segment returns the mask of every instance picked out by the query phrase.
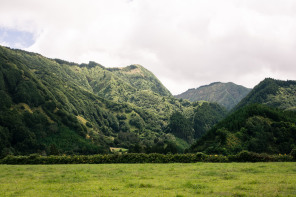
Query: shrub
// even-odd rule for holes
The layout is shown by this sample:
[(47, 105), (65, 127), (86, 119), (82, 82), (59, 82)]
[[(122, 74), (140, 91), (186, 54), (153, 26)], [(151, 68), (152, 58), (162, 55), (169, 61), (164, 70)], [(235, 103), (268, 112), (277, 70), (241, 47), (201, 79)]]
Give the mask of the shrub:
[(196, 159), (196, 161), (203, 161), (206, 157), (207, 155), (201, 152), (197, 152), (195, 155)]
[(245, 150), (243, 151), (242, 151), (236, 155), (235, 156), (231, 156), (229, 157), (230, 161), (241, 162), (264, 162), (273, 161), (273, 158), (271, 156), (264, 153), (259, 154), (259, 153), (250, 152)]
[(296, 148), (292, 149), (292, 151), (290, 153), (291, 157), (292, 155), (293, 160), (296, 160)]
[(190, 154), (167, 154), (167, 155), (156, 153), (147, 154), (141, 153), (130, 153), (99, 155), (71, 155), (73, 156), (65, 155), (59, 155), (41, 156), (37, 154), (33, 154), (28, 156), (15, 156), (9, 155), (4, 158), (0, 160), (0, 164), (87, 164), (119, 163), (183, 163), (206, 162), (228, 162), (232, 161), (237, 162), (266, 162), (275, 161), (279, 162), (288, 161), (292, 161), (292, 155), (271, 155), (254, 153), (246, 151), (242, 151), (242, 152), (236, 155), (229, 156), (217, 155), (206, 155), (202, 153)]
[(90, 122), (86, 122), (86, 126), (90, 128), (92, 128), (92, 124)]
[(203, 160), (204, 162), (208, 162), (221, 163), (227, 162), (229, 161), (227, 156), (219, 155), (207, 155)]

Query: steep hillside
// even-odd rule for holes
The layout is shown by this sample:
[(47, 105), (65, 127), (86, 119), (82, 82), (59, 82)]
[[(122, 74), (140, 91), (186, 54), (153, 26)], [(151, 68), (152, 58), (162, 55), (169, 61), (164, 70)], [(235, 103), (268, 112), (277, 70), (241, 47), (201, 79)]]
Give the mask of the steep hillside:
[(269, 78), (267, 78), (261, 82), (256, 86), (254, 88), (234, 109), (235, 110), (239, 109), (249, 104), (256, 103), (265, 104), (272, 107), (276, 107), (283, 110), (296, 110), (296, 81), (285, 81), (277, 80)]
[[(90, 154), (88, 153), (108, 152), (109, 147), (119, 145), (129, 146), (140, 142), (146, 140), (145, 145), (152, 146), (154, 138), (160, 138), (160, 136), (165, 135), (162, 131), (169, 116), (165, 117), (160, 117), (156, 114), (150, 113), (136, 106), (126, 103), (120, 104), (110, 101), (98, 96), (94, 93), (93, 88), (88, 79), (85, 75), (74, 72), (73, 69), (106, 69), (101, 66), (92, 62), (90, 64), (77, 66), (75, 63), (70, 63), (60, 60), (52, 60), (45, 58), (40, 55), (19, 50), (11, 50), (0, 46), (0, 84), (1, 104), (0, 129), (2, 144), (1, 151), (4, 155), (9, 152), (16, 154), (22, 153), (43, 152), (49, 154), (52, 148), (56, 152), (77, 153)], [(120, 83), (120, 79), (114, 80), (121, 87), (125, 85)]]
[(216, 82), (209, 85), (202, 86), (198, 88), (194, 89), (190, 89), (183, 93), (174, 97), (178, 98), (187, 99), (192, 102), (196, 101), (200, 101), (202, 100), (212, 102), (216, 102), (224, 107), (229, 110), (233, 108), (236, 104), (250, 92), (250, 89), (244, 87), (230, 82), (228, 83), (227, 83)]
[(155, 75), (140, 65), (132, 65), (122, 68), (109, 68), (108, 70), (110, 71), (117, 76), (127, 82), (133, 87), (137, 90), (149, 90), (153, 92), (162, 96), (171, 96), (171, 94), (162, 84), (155, 76)]
[(197, 109), (201, 107), (201, 103), (191, 103), (185, 100), (180, 101), (174, 98), (152, 73), (140, 66), (134, 65), (122, 69), (106, 68), (94, 62), (87, 64), (76, 64), (57, 59), (49, 59), (37, 54), (19, 50), (13, 50), (0, 46), (0, 137), (0, 157), (9, 153), (18, 154), (27, 154), (31, 153), (54, 154), (62, 153), (73, 154), (88, 154), (109, 152), (109, 147), (123, 147), (135, 152), (180, 152), (192, 142), (192, 138), (180, 138), (169, 131), (170, 118), (174, 112), (179, 112), (190, 120), (190, 124), (194, 125), (194, 116)]
[[(84, 78), (86, 78), (94, 93), (101, 95), (110, 99), (115, 100), (121, 102), (126, 102), (131, 96), (129, 95), (135, 93), (139, 91), (148, 91), (161, 96), (171, 96), (171, 94), (152, 73), (143, 67), (139, 65), (131, 65), (126, 67), (120, 68), (106, 68), (101, 65), (94, 62), (89, 62), (89, 64), (82, 64), (80, 65), (56, 59), (54, 60), (60, 63), (66, 65), (74, 72)], [(130, 94), (125, 94), (126, 92)]]
[(284, 81), (267, 78), (261, 82), (232, 110), (232, 114), (227, 117), (210, 130), (189, 149), (194, 152), (199, 151), (210, 153), (234, 154), (244, 150), (262, 153), (282, 154), (289, 153), (295, 147), (296, 141), (296, 116), (295, 112), (296, 102), (296, 81)]
[(217, 124), (214, 128), (209, 131), (193, 145), (190, 149), (191, 152), (203, 152), (211, 154), (235, 154), (243, 150), (261, 153), (278, 154), (289, 154), (294, 147), (295, 149), (296, 139), (296, 113), (291, 111), (283, 111), (275, 108), (271, 108), (267, 106), (258, 104), (254, 104), (243, 107)]
[(185, 115), (179, 112), (175, 112), (171, 115), (168, 127), (167, 128), (167, 132), (169, 132), (180, 138), (185, 140), (191, 144), (195, 139), (199, 139), (204, 133), (210, 129), (217, 123), (225, 117), (227, 113), (226, 109), (218, 104), (214, 103), (202, 102), (204, 103), (193, 103), (199, 107), (195, 107), (193, 113)]
[(151, 72), (139, 65), (133, 65), (122, 68), (106, 68), (94, 62), (89, 62), (89, 64), (83, 64), (79, 65), (74, 63), (70, 63), (58, 59), (54, 60), (73, 72), (74, 76), (79, 78), (78, 83), (82, 84), (84, 88), (99, 96), (118, 103), (129, 103), (133, 105), (149, 111), (155, 114), (159, 114), (167, 120), (171, 113), (176, 110), (181, 110), (181, 105), (161, 83)]

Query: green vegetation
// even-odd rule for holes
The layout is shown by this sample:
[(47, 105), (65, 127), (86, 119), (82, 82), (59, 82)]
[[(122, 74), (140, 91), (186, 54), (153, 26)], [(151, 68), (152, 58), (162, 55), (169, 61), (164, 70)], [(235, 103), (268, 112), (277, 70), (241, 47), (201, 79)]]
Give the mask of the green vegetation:
[[(28, 155), (34, 153), (45, 155), (77, 154), (84, 155), (111, 153), (110, 147), (119, 148), (130, 153), (157, 153), (170, 154), (189, 152), (202, 152), (210, 154), (222, 154), (227, 155), (236, 154), (244, 150), (260, 153), (277, 154), (288, 154), (296, 145), (296, 115), (292, 112), (296, 106), (296, 82), (266, 79), (258, 85), (235, 107), (230, 115), (223, 120), (227, 113), (226, 109), (218, 104), (203, 101), (191, 102), (185, 99), (176, 99), (170, 93), (151, 72), (139, 65), (133, 65), (122, 68), (106, 68), (97, 63), (78, 64), (56, 59), (49, 59), (37, 54), (19, 50), (13, 50), (0, 46), (0, 158), (10, 155)], [(197, 89), (206, 94), (205, 100), (216, 101), (222, 103), (230, 110), (230, 103), (238, 102), (249, 90), (231, 83), (214, 83)], [(251, 105), (253, 102), (266, 105)], [(278, 107), (274, 109), (269, 107)]]
[(272, 78), (267, 78), (261, 82), (256, 86), (255, 85), (254, 89), (233, 109), (236, 110), (250, 104), (258, 103), (261, 104), (265, 104), (269, 106), (278, 108), (284, 110), (295, 110), (296, 102), (296, 96), (295, 98), (296, 90), (296, 81), (292, 81), (290, 80), (286, 81), (271, 79)]
[(193, 128), (195, 132), (195, 134), (194, 139), (198, 139), (214, 126), (216, 124), (225, 117), (227, 113), (225, 109), (219, 105), (214, 103), (210, 103), (204, 102), (200, 107), (195, 110), (195, 113), (193, 119)]
[(83, 165), (0, 165), (0, 196), (108, 196), (296, 196), (296, 171), (294, 163), (209, 163), (180, 164), (119, 164)]
[[(116, 149), (112, 148), (112, 152), (116, 152), (116, 154), (98, 155), (62, 155), (64, 156), (57, 155), (45, 156), (41, 156), (37, 154), (32, 154), (28, 156), (12, 156), (10, 155), (0, 160), (0, 164), (94, 164), (117, 163), (184, 163), (207, 162), (278, 162), (280, 161), (285, 162), (292, 161), (296, 161), (295, 153), (296, 149), (293, 149), (289, 155), (284, 155), (280, 154), (276, 155), (259, 154), (253, 152), (243, 151), (235, 155), (224, 156), (222, 155), (207, 155), (201, 152), (194, 154), (190, 153), (184, 154), (166, 154), (153, 153), (149, 154), (141, 153), (126, 153), (127, 150), (121, 149)], [(54, 148), (51, 152), (55, 152)]]
[(202, 100), (210, 102), (215, 102), (223, 106), (228, 110), (230, 110), (246, 96), (251, 90), (242, 86), (231, 83), (232, 82), (226, 83), (216, 82), (209, 85), (202, 86), (198, 88), (194, 89), (190, 89), (183, 93), (174, 97), (178, 98), (187, 99), (192, 102), (196, 101), (200, 101)]
[(227, 112), (224, 108), (217, 104), (204, 102), (195, 108), (192, 115), (186, 116), (179, 112), (173, 113), (170, 118), (167, 132), (174, 134), (175, 136), (184, 140), (191, 144), (194, 140), (199, 138), (207, 131), (226, 116)]
[(211, 154), (223, 154), (227, 155), (231, 154), (235, 154), (243, 150), (246, 150), (260, 153), (279, 154), (289, 154), (296, 145), (296, 113), (291, 111), (285, 111), (258, 104), (254, 104), (252, 105), (246, 106), (230, 115), (210, 130), (191, 147), (189, 151), (196, 152), (203, 152)]
[(295, 96), (296, 88), (296, 81), (283, 81), (267, 78), (256, 86), (233, 110), (231, 114), (209, 131), (192, 146), (189, 151), (196, 152), (198, 151), (210, 154), (223, 154), (227, 155), (231, 154), (235, 154), (243, 150), (253, 151), (258, 153), (279, 154), (286, 154), (290, 153), (292, 149), (296, 147), (296, 115), (294, 111), (296, 104)]
[[(199, 102), (191, 103), (186, 100), (176, 100), (151, 72), (139, 65), (133, 65), (123, 68), (106, 68), (94, 62), (86, 64), (78, 64), (56, 59), (49, 59), (37, 54), (19, 50), (13, 50), (0, 46), (0, 94), (1, 98), (0, 105), (0, 158), (10, 154), (18, 155), (36, 153), (45, 155), (56, 154), (87, 154), (110, 153), (110, 147), (118, 147), (126, 149), (130, 152), (161, 153), (181, 153), (199, 136), (193, 133), (201, 133), (209, 129), (209, 124), (198, 127), (198, 131), (194, 131), (194, 117), (200, 107), (205, 111), (206, 106)], [(172, 114), (177, 112), (189, 120), (193, 135), (187, 136), (171, 131), (169, 127)], [(206, 123), (209, 115), (203, 119)], [(210, 118), (215, 119), (215, 114)], [(214, 122), (219, 121), (220, 116)]]

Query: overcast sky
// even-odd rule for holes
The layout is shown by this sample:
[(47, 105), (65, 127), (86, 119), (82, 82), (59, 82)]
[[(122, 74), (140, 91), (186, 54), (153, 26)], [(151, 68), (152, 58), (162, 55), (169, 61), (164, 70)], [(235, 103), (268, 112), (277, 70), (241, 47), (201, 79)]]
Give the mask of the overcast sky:
[(226, 82), (233, 82), (251, 88), (266, 77), (287, 80), (296, 80), (296, 0), (290, 0), (0, 0), (0, 44), (14, 48), (19, 48), (39, 53), (49, 58), (58, 58), (73, 62), (84, 63), (95, 61), (107, 67), (120, 67), (132, 64), (140, 64), (154, 73), (173, 94), (178, 94), (190, 88), (194, 88), (217, 81)]

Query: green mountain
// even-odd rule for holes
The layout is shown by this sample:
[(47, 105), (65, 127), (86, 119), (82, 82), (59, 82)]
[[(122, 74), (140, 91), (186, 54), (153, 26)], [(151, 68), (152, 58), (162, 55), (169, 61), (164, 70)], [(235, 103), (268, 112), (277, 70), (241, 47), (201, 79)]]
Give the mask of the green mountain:
[[(157, 94), (161, 96), (171, 96), (171, 94), (152, 73), (143, 67), (139, 65), (132, 65), (122, 68), (106, 68), (94, 62), (90, 62), (89, 64), (70, 64), (70, 68), (75, 74), (87, 79), (88, 84), (94, 93), (101, 96), (117, 102), (122, 102), (133, 101), (133, 96), (139, 92), (148, 92), (152, 94)], [(67, 65), (68, 63), (62, 60), (54, 59), (59, 63)]]
[(235, 84), (231, 82), (227, 83), (215, 82), (208, 85), (202, 86), (198, 88), (194, 89), (190, 89), (183, 93), (174, 97), (181, 99), (187, 99), (192, 102), (196, 101), (200, 101), (202, 100), (210, 102), (216, 102), (224, 107), (229, 110), (231, 109), (252, 90), (236, 84)]
[(267, 78), (261, 82), (256, 86), (254, 88), (234, 109), (235, 110), (243, 107), (249, 104), (256, 103), (264, 104), (272, 107), (276, 107), (283, 110), (296, 110), (296, 81), (290, 81), (292, 80), (287, 81), (277, 80), (269, 78)]
[(235, 154), (243, 150), (246, 150), (259, 153), (280, 154), (286, 154), (290, 153), (292, 149), (296, 147), (296, 113), (292, 111), (283, 111), (279, 109), (269, 107), (265, 105), (257, 104), (251, 104), (239, 109), (220, 122), (213, 128), (209, 131), (193, 145), (189, 149), (190, 152), (204, 152), (210, 154)]
[(152, 113), (158, 114), (162, 116), (167, 120), (171, 113), (176, 110), (181, 109), (181, 105), (177, 100), (173, 98), (171, 94), (151, 72), (139, 65), (132, 65), (122, 68), (106, 68), (101, 65), (91, 61), (89, 64), (83, 64), (79, 65), (74, 63), (70, 63), (60, 60), (55, 59), (56, 62), (61, 64), (69, 69), (75, 77), (79, 77), (81, 80), (76, 83), (80, 84), (90, 92), (111, 101), (118, 103), (128, 103), (146, 110)]
[(205, 102), (201, 103), (196, 103), (194, 103), (194, 107), (195, 106), (193, 111), (191, 111), (191, 114), (184, 115), (177, 111), (172, 114), (170, 118), (169, 124), (167, 128), (167, 132), (174, 134), (175, 136), (185, 140), (191, 143), (196, 139), (200, 138), (204, 133), (210, 129), (217, 123), (225, 117), (227, 113), (226, 109), (218, 104)]
[[(201, 102), (190, 103), (189, 101), (175, 99), (151, 72), (138, 65), (133, 65), (123, 68), (106, 68), (94, 61), (87, 64), (78, 64), (57, 59), (48, 59), (38, 54), (19, 50), (13, 50), (0, 46), (0, 156), (11, 154), (28, 154), (32, 153), (51, 154), (65, 153), (70, 154), (83, 154), (108, 153), (110, 147), (128, 148), (130, 152), (181, 152), (186, 148), (202, 133), (226, 114), (225, 110), (216, 104), (205, 104)], [(177, 112), (190, 123), (188, 127), (172, 124), (174, 115)], [(203, 121), (195, 122), (195, 116), (200, 111), (218, 111), (212, 116), (208, 113)]]
[(278, 153), (282, 154), (289, 153), (296, 145), (296, 113), (294, 112), (296, 107), (296, 81), (284, 81), (267, 78), (261, 82), (233, 109), (233, 113), (220, 122), (213, 128), (210, 130), (189, 149), (192, 151), (200, 151), (210, 153), (234, 154), (244, 150), (262, 153)]

